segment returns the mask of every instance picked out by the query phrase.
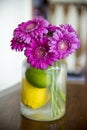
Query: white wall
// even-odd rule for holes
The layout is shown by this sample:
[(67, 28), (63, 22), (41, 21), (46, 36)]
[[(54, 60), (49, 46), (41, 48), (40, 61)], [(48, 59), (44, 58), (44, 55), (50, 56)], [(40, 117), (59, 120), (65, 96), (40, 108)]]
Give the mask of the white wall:
[(15, 84), (21, 81), (21, 70), (22, 70), (21, 66), (22, 62), (25, 57), (24, 57), (23, 53), (19, 52), (12, 51), (10, 47), (10, 41), (12, 37), (13, 30), (17, 27), (18, 24), (29, 19), (31, 19), (31, 14), (32, 10), (31, 3), (32, 0), (0, 0), (0, 91), (9, 87), (10, 87)]

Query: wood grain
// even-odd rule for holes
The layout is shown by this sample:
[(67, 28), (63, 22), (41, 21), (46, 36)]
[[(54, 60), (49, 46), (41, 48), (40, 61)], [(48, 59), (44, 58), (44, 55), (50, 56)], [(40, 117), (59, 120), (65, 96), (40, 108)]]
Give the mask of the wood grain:
[(82, 85), (76, 84), (68, 84), (67, 89), (67, 98), (66, 113), (64, 117), (59, 120), (48, 122), (42, 122), (30, 120), (22, 116), (20, 112), (20, 93), (21, 89), (20, 88), (20, 84), (17, 85), (7, 90), (0, 92), (0, 130), (87, 130), (87, 84)]

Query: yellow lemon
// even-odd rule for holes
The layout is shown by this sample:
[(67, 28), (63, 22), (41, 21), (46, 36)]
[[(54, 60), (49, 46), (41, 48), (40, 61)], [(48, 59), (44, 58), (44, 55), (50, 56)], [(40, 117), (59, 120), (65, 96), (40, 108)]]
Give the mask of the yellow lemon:
[(46, 104), (49, 99), (48, 93), (47, 92), (47, 88), (38, 88), (33, 86), (25, 79), (23, 79), (22, 82), (22, 101), (24, 105), (25, 103), (25, 105), (30, 107), (34, 109), (39, 108)]

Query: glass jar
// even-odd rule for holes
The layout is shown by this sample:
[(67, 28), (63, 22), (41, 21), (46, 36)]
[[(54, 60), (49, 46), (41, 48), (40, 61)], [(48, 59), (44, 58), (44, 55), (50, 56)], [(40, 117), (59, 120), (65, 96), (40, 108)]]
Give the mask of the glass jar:
[(45, 70), (37, 69), (32, 67), (28, 64), (26, 60), (23, 62), (22, 71), (23, 69), (22, 79), (22, 83), (21, 100), (21, 114), (30, 119), (41, 121), (52, 121), (58, 119), (59, 119), (64, 116), (66, 108), (66, 81), (67, 73), (66, 62), (64, 61), (59, 61), (55, 63), (54, 64), (54, 65), (49, 67)]

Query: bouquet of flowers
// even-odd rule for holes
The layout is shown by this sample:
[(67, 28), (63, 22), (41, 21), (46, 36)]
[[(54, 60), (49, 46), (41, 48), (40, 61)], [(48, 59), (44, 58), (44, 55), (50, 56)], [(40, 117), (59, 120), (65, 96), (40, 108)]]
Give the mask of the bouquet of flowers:
[(61, 25), (58, 27), (55, 26), (50, 24), (47, 20), (44, 19), (39, 17), (40, 18), (35, 18), (26, 22), (24, 22), (18, 25), (18, 28), (15, 29), (13, 34), (13, 38), (11, 41), (11, 48), (16, 50), (17, 51), (23, 51), (24, 49), (24, 53), (27, 58), (27, 62), (32, 66), (39, 69), (46, 69), (49, 65), (52, 66), (54, 62), (55, 62), (61, 59), (65, 59), (68, 55), (73, 53), (74, 51), (80, 47), (80, 41), (76, 32), (71, 25), (67, 24), (65, 25)]
[[(56, 62), (57, 62), (64, 59), (70, 54), (74, 53), (80, 46), (80, 41), (78, 35), (72, 26), (68, 24), (63, 25), (62, 23), (59, 27), (58, 25), (58, 27), (51, 24), (48, 21), (41, 17), (37, 17), (32, 20), (26, 21), (28, 22), (23, 22), (20, 24), (18, 26), (14, 31), (13, 33), (13, 37), (11, 41), (11, 48), (17, 51), (24, 51), (24, 55), (25, 55), (27, 59), (27, 64), (28, 62), (31, 67), (26, 70), (26, 80), (27, 78), (26, 84), (27, 88), (25, 94), (23, 94), (23, 96), (24, 98), (27, 94), (26, 99), (28, 103), (23, 99), (22, 98), (22, 102), (26, 105), (29, 106), (34, 109), (36, 109), (42, 107), (47, 101), (45, 103), (44, 99), (45, 100), (46, 87), (46, 80), (45, 82), (46, 75), (45, 73), (48, 68), (54, 66)], [(52, 104), (52, 112), (53, 116), (54, 116), (58, 115), (58, 111), (59, 112), (57, 108), (61, 109), (59, 102), (59, 99), (57, 102), (56, 97), (56, 88), (55, 90), (53, 86), (56, 86), (56, 79), (54, 84), (52, 83), (51, 82), (50, 92)], [(62, 100), (65, 102), (65, 95), (63, 94), (59, 86), (58, 92)], [(41, 97), (39, 98), (38, 99), (35, 95), (36, 92), (41, 92)], [(31, 96), (27, 95), (28, 89), (32, 94), (33, 96)], [(31, 102), (31, 97), (35, 100), (33, 100)], [(49, 80), (50, 83), (50, 76), (48, 76)], [(55, 72), (53, 78), (54, 79), (55, 77)], [(42, 100), (40, 99), (42, 96), (43, 99)], [(36, 74), (37, 72), (37, 76)], [(28, 84), (27, 82), (28, 80)], [(38, 105), (37, 103), (38, 101)]]

